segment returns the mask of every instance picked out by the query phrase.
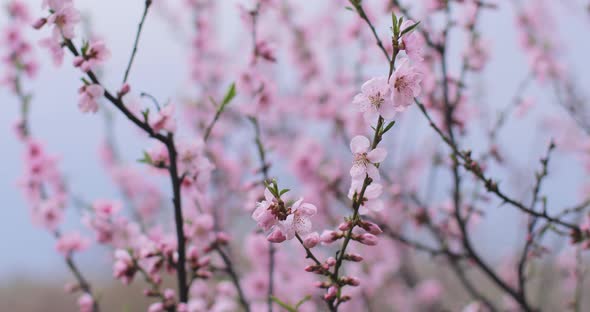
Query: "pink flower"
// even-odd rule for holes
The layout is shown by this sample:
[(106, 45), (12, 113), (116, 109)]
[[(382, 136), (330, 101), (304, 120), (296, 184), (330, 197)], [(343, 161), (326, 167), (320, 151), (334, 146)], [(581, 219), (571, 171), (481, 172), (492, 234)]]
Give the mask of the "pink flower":
[(258, 227), (262, 228), (265, 232), (269, 230), (278, 223), (278, 220), (273, 213), (272, 209), (271, 209), (273, 205), (277, 205), (277, 201), (269, 190), (265, 188), (264, 194), (265, 200), (257, 203), (256, 208), (253, 213), (252, 217), (257, 223)]
[(361, 92), (354, 97), (353, 104), (358, 105), (360, 111), (364, 113), (364, 117), (367, 122), (375, 122), (380, 114), (384, 119), (392, 119), (396, 112), (391, 99), (389, 86), (386, 77), (376, 77), (378, 78), (373, 78), (364, 83), (361, 88)]
[[(382, 192), (383, 188), (381, 184), (376, 183), (372, 183), (366, 187), (363, 198), (361, 207), (359, 209), (359, 213), (363, 215), (379, 212), (383, 210), (383, 202), (378, 199)], [(355, 194), (360, 194), (362, 186), (364, 181), (359, 179), (353, 180), (348, 195), (351, 200)]]
[[(418, 62), (422, 62), (424, 59), (423, 55), (424, 53), (424, 46), (425, 42), (421, 34), (414, 30), (407, 33), (402, 36), (403, 48), (411, 61)], [(402, 31), (415, 24), (415, 22), (411, 20), (405, 20), (400, 27)]]
[(284, 202), (277, 200), (267, 188), (264, 194), (266, 199), (261, 202), (257, 203), (257, 207), (253, 213), (252, 217), (257, 223), (259, 227), (266, 231), (272, 229), (272, 232), (268, 235), (267, 240), (278, 243), (294, 238), (296, 234), (305, 237), (311, 233), (312, 226), (311, 217), (317, 213), (317, 208), (313, 205), (308, 203), (304, 203), (302, 198), (295, 202), (291, 207), (287, 208)]
[(103, 41), (95, 41), (89, 45), (87, 50), (83, 56), (79, 56), (74, 59), (74, 66), (79, 67), (85, 72), (92, 70), (101, 65), (105, 62), (110, 58), (111, 54)]
[(94, 310), (94, 300), (90, 294), (86, 293), (79, 297), (79, 298), (77, 302), (78, 306), (80, 312), (93, 312)]
[(101, 217), (105, 218), (109, 218), (113, 216), (119, 212), (122, 208), (122, 203), (118, 201), (104, 200), (96, 200), (92, 205), (93, 208), (96, 214)]
[(303, 198), (302, 198), (295, 202), (291, 208), (292, 213), (287, 216), (286, 220), (280, 222), (278, 227), (285, 236), (287, 240), (289, 240), (295, 237), (295, 234), (299, 234), (300, 236), (305, 237), (311, 233), (312, 226), (311, 217), (317, 213), (317, 208), (312, 204), (307, 203), (303, 203)]
[(74, 29), (77, 23), (79, 23), (81, 19), (80, 17), (80, 13), (74, 8), (72, 4), (65, 1), (53, 1), (56, 2), (63, 2), (59, 6), (59, 8), (53, 9), (54, 13), (51, 14), (47, 19), (47, 25), (54, 25), (54, 29), (53, 31), (54, 35), (60, 35), (67, 39), (72, 39), (75, 35)]
[(40, 223), (42, 226), (49, 230), (55, 230), (62, 221), (63, 219), (63, 213), (62, 204), (60, 200), (53, 198), (44, 201), (40, 203), (39, 208), (38, 215)]
[(89, 85), (85, 85), (79, 89), (79, 101), (78, 106), (81, 112), (85, 113), (89, 112), (96, 113), (98, 110), (98, 100), (103, 96), (104, 92), (103, 87), (97, 84), (91, 84)]
[(42, 4), (42, 8), (45, 9), (49, 9), (53, 11), (56, 11), (62, 8), (67, 5), (71, 5), (73, 0), (43, 0)]
[(422, 79), (422, 74), (414, 67), (410, 65), (408, 59), (405, 58), (400, 60), (400, 64), (394, 72), (390, 80), (390, 83), (392, 91), (391, 97), (392, 97), (393, 104), (397, 111), (403, 111), (413, 103), (414, 98), (419, 96), (421, 92), (420, 83)]
[(165, 311), (163, 303), (159, 302), (155, 303), (154, 303), (149, 306), (147, 311), (150, 312), (163, 312)]
[(172, 133), (176, 131), (176, 122), (174, 118), (175, 108), (174, 104), (169, 104), (159, 111), (154, 119), (150, 124), (154, 131), (158, 132), (162, 130), (165, 130)]
[(129, 284), (133, 278), (136, 272), (136, 269), (133, 258), (131, 256), (128, 251), (120, 249), (116, 250), (114, 255), (113, 274), (116, 279), (120, 279), (123, 284)]
[(363, 136), (356, 136), (351, 140), (350, 147), (354, 157), (353, 161), (353, 165), (350, 170), (350, 174), (353, 180), (362, 180), (367, 175), (374, 180), (379, 180), (379, 173), (375, 164), (382, 162), (385, 158), (387, 154), (386, 150), (382, 148), (376, 148), (370, 151), (369, 150), (371, 146), (369, 139)]
[(74, 252), (79, 252), (85, 250), (89, 245), (89, 240), (83, 237), (77, 232), (70, 232), (72, 233), (63, 234), (59, 239), (56, 244), (56, 250), (66, 257), (70, 255)]
[(39, 40), (39, 45), (49, 50), (50, 54), (51, 54), (54, 65), (58, 66), (62, 64), (64, 56), (64, 51), (61, 45), (60, 40), (59, 38), (55, 38), (53, 35), (52, 37), (46, 38), (40, 41)]

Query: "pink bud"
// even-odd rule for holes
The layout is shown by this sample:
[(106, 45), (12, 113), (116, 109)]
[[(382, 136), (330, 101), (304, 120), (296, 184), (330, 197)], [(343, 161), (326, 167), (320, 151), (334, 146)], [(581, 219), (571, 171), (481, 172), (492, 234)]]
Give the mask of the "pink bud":
[(319, 243), (320, 239), (320, 237), (318, 233), (316, 232), (310, 233), (312, 234), (307, 235), (303, 241), (303, 245), (307, 248), (309, 249), (313, 248)]
[(228, 243), (231, 239), (230, 235), (228, 233), (222, 232), (218, 232), (216, 236), (217, 236), (217, 242), (220, 244), (224, 245)]
[(286, 237), (280, 230), (276, 229), (267, 237), (267, 240), (273, 243), (280, 243), (286, 240)]
[(358, 237), (358, 241), (363, 244), (371, 246), (377, 245), (378, 240), (376, 236), (372, 234), (368, 233), (364, 233)]
[(80, 56), (76, 56), (78, 57), (75, 57), (73, 61), (73, 65), (76, 67), (80, 67), (84, 62), (84, 58)]
[(337, 295), (337, 287), (333, 286), (331, 286), (328, 290), (326, 294), (325, 293), (324, 298), (326, 301), (330, 301), (335, 299)]
[(341, 237), (338, 232), (334, 231), (326, 230), (321, 234), (320, 238), (321, 242), (325, 244), (328, 244), (332, 243), (340, 238), (342, 238)]
[(121, 97), (129, 93), (131, 89), (129, 83), (124, 83), (120, 90), (119, 89), (118, 96)]
[(346, 254), (344, 257), (344, 259), (349, 261), (356, 262), (361, 262), (363, 259), (363, 257), (357, 254), (353, 253), (349, 254)]
[(378, 225), (372, 222), (364, 221), (361, 223), (361, 227), (366, 231), (374, 235), (378, 235), (382, 233), (384, 233), (383, 232)]
[(164, 298), (167, 300), (174, 300), (175, 296), (175, 294), (174, 290), (168, 288), (164, 290)]
[(353, 224), (349, 221), (348, 221), (341, 223), (338, 228), (338, 229), (342, 231), (346, 231), (350, 229), (352, 225)]
[(336, 259), (334, 257), (330, 257), (326, 260), (326, 264), (331, 267), (332, 265), (333, 267), (336, 263)]
[(47, 23), (47, 19), (45, 18), (40, 18), (33, 23), (32, 27), (37, 30), (41, 28)]

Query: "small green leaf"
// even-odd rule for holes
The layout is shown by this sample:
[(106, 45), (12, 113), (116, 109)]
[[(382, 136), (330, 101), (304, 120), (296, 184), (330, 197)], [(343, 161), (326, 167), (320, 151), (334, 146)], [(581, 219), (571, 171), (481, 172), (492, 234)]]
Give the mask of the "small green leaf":
[(236, 87), (235, 83), (232, 83), (229, 88), (221, 104), (220, 110), (223, 110), (228, 103), (236, 96)]
[(383, 130), (381, 134), (385, 134), (387, 132), (394, 126), (395, 122), (396, 121), (391, 121)]
[(394, 32), (394, 34), (398, 24), (397, 21), (397, 17), (393, 11), (392, 14), (392, 29)]
[(290, 191), (290, 189), (284, 189), (279, 192), (279, 196), (281, 196), (286, 193)]
[(148, 153), (144, 151), (143, 154), (143, 158), (138, 160), (138, 162), (143, 163), (151, 164), (153, 163), (151, 157)]
[(292, 307), (288, 304), (282, 301), (276, 297), (275, 296), (271, 296), (271, 299), (278, 304), (283, 308), (289, 312), (297, 312), (297, 308)]
[(312, 297), (309, 295), (306, 296), (296, 304), (295, 308), (297, 309), (306, 302), (310, 300), (311, 300)]
[(421, 22), (418, 22), (410, 26), (403, 30), (401, 34), (402, 36), (414, 30), (420, 23)]

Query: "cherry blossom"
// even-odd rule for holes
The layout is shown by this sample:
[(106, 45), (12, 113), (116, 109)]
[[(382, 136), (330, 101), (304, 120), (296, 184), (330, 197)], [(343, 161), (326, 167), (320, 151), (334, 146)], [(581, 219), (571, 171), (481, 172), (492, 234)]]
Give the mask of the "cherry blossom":
[(95, 84), (91, 84), (89, 85), (85, 85), (79, 89), (79, 99), (78, 106), (81, 112), (86, 113), (90, 112), (95, 114), (98, 110), (99, 106), (98, 100), (102, 97), (104, 93), (104, 89), (101, 85)]
[(413, 66), (409, 62), (409, 60), (404, 58), (399, 61), (399, 65), (394, 72), (390, 80), (391, 91), (391, 97), (393, 104), (397, 111), (403, 111), (413, 103), (415, 97), (419, 96), (421, 92), (420, 82), (422, 81), (422, 74)]
[(356, 136), (351, 140), (350, 147), (353, 154), (353, 165), (350, 170), (350, 174), (354, 181), (355, 180), (364, 179), (366, 175), (375, 180), (379, 180), (379, 174), (378, 169), (375, 165), (383, 161), (387, 155), (387, 151), (382, 148), (375, 148), (370, 150), (371, 146), (369, 139), (363, 136)]

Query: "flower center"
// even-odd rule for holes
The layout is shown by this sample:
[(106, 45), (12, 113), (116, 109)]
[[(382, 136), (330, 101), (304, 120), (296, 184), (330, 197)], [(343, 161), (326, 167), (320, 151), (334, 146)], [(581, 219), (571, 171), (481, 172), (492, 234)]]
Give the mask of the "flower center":
[(407, 78), (404, 76), (401, 77), (397, 78), (394, 84), (394, 88), (398, 91), (400, 91), (407, 88), (408, 86)]
[(378, 92), (374, 95), (372, 95), (368, 96), (369, 100), (374, 107), (376, 108), (380, 108), (384, 101), (384, 99), (381, 95), (380, 92)]
[(353, 162), (356, 165), (362, 166), (366, 166), (369, 162), (367, 158), (367, 153), (357, 153), (359, 154), (355, 154)]

